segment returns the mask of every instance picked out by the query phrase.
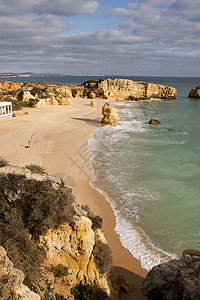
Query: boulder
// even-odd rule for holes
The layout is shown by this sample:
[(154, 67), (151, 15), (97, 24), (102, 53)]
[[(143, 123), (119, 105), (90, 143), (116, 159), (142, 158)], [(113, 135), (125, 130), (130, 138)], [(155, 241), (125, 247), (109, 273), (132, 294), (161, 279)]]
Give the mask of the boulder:
[(196, 85), (195, 89), (191, 89), (190, 94), (189, 92), (188, 98), (200, 98), (200, 86), (198, 85)]
[(90, 102), (90, 107), (93, 108), (94, 108), (94, 101), (92, 99)]
[(105, 103), (102, 108), (102, 112), (103, 116), (101, 123), (103, 126), (106, 125), (116, 126), (116, 122), (120, 119), (116, 108), (111, 106), (107, 103)]
[(151, 119), (149, 122), (149, 124), (157, 125), (162, 123), (161, 122), (155, 119)]
[(200, 299), (200, 256), (197, 252), (189, 250), (183, 253), (185, 253), (180, 260), (175, 259), (167, 263), (161, 264), (153, 268), (148, 274), (146, 278), (143, 283), (142, 289), (143, 295), (148, 297), (148, 300), (157, 300), (161, 299), (166, 300), (195, 300)]

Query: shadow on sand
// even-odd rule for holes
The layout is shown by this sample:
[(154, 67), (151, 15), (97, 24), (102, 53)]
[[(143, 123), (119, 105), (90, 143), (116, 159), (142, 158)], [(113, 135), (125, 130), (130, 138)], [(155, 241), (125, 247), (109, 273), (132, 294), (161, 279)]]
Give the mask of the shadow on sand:
[(113, 267), (117, 274), (120, 275), (124, 276), (127, 279), (132, 283), (134, 288), (132, 292), (128, 294), (121, 292), (119, 296), (119, 299), (122, 300), (145, 300), (148, 298), (144, 296), (143, 296), (141, 291), (142, 285), (143, 280), (144, 282), (144, 278), (128, 270), (121, 267), (115, 266)]
[(93, 119), (83, 118), (79, 118), (71, 117), (71, 119), (79, 121), (82, 121), (86, 123), (97, 127), (98, 125), (101, 126), (101, 123), (99, 118), (97, 119)]

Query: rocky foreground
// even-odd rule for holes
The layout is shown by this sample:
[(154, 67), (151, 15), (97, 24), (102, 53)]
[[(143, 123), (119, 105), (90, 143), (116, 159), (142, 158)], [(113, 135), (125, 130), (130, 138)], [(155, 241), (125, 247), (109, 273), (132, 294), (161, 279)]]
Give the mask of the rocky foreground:
[(169, 262), (154, 267), (149, 273), (144, 281), (142, 290), (144, 295), (148, 297), (148, 300), (195, 300), (200, 299), (200, 251), (193, 250), (189, 249), (184, 251), (181, 259), (179, 260), (176, 259)]
[(84, 83), (81, 85), (69, 85), (47, 84), (43, 82), (35, 83), (15, 83), (4, 81), (0, 81), (0, 101), (12, 101), (15, 105), (20, 104), (26, 104), (32, 106), (37, 106), (46, 104), (55, 105), (73, 105), (72, 98), (75, 97), (79, 97), (93, 99), (99, 98), (102, 99), (131, 100), (146, 100), (151, 98), (170, 99), (175, 99), (177, 92), (175, 88), (163, 85), (142, 82), (138, 82), (126, 79), (113, 78), (108, 78), (106, 79), (92, 80)]
[(26, 300), (47, 299), (84, 299), (79, 296), (85, 294), (87, 299), (118, 299), (120, 287), (125, 291), (133, 288), (123, 278), (119, 278), (112, 268), (112, 259), (109, 247), (101, 230), (102, 222), (101, 218), (92, 214), (88, 207), (81, 207), (70, 189), (66, 187), (60, 178), (47, 175), (41, 167), (32, 165), (23, 168), (6, 165), (5, 161), (1, 159), (0, 170), (0, 269), (0, 299), (22, 299)]

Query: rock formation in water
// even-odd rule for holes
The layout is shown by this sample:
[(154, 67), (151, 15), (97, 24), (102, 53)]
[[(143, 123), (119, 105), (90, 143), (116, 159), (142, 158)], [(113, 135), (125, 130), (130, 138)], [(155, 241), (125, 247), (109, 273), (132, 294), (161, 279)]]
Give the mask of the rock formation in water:
[(102, 108), (102, 111), (103, 117), (101, 122), (102, 126), (107, 125), (116, 126), (116, 122), (120, 120), (118, 113), (117, 114), (117, 109), (114, 107), (113, 107), (109, 105), (111, 104), (105, 103)]
[(163, 85), (153, 84), (151, 83), (139, 82), (127, 79), (113, 78), (109, 78), (107, 79), (101, 79), (87, 82), (80, 86), (74, 86), (72, 94), (79, 97), (86, 97), (94, 99), (95, 98), (109, 99), (126, 100), (138, 100), (154, 98), (167, 99), (176, 99), (176, 94), (177, 92), (175, 88)]
[(156, 125), (161, 124), (161, 122), (155, 119), (151, 119), (149, 122), (149, 124)]
[(196, 85), (195, 89), (192, 89), (189, 94), (188, 97), (189, 98), (200, 98), (200, 86), (198, 85)]
[(180, 260), (175, 259), (169, 262), (154, 267), (148, 274), (145, 280), (144, 280), (142, 289), (143, 295), (148, 297), (148, 300), (161, 300), (159, 299), (168, 300), (195, 300), (200, 299), (200, 252), (193, 250), (185, 250), (182, 257)]

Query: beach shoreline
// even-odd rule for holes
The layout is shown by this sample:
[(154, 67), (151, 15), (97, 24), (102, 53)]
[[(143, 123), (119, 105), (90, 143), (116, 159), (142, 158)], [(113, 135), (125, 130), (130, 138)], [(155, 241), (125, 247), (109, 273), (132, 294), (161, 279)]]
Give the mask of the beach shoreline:
[[(41, 107), (34, 109), (25, 109), (31, 114), (24, 114), (24, 110), (15, 114), (18, 116), (12, 120), (1, 120), (3, 130), (0, 136), (0, 155), (8, 160), (10, 164), (22, 166), (33, 163), (36, 163), (43, 166), (50, 175), (55, 175), (62, 178), (68, 187), (72, 188), (81, 205), (88, 205), (93, 213), (99, 215), (103, 220), (103, 225), (102, 229), (109, 245), (111, 249), (113, 260), (113, 265), (117, 272), (126, 276), (133, 284), (135, 288), (132, 295), (127, 295), (124, 299), (146, 299), (141, 292), (141, 285), (147, 273), (141, 266), (139, 261), (133, 257), (129, 251), (122, 246), (119, 237), (115, 231), (116, 221), (111, 206), (102, 195), (90, 186), (89, 181), (93, 179), (93, 174), (90, 165), (90, 155), (87, 150), (87, 143), (90, 137), (95, 134), (98, 127), (100, 128), (101, 108), (107, 100), (95, 99), (95, 108), (90, 108), (90, 99), (73, 99), (74, 106), (51, 106)], [(31, 149), (25, 149), (26, 142), (31, 139)], [(15, 122), (15, 126), (11, 125)]]

